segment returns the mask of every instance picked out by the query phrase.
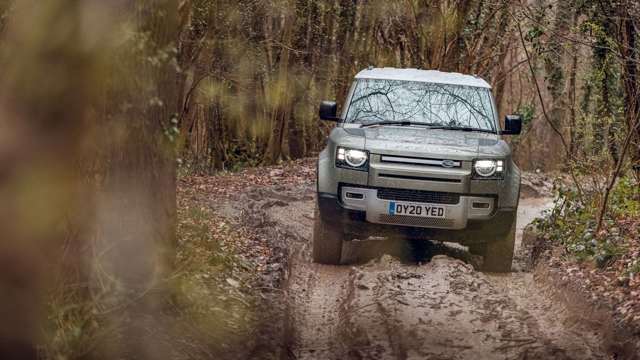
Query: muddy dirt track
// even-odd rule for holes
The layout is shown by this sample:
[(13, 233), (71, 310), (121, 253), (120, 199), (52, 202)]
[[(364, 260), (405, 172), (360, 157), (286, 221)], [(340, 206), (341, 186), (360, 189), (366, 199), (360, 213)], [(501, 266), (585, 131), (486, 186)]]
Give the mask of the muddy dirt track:
[(605, 359), (609, 358), (602, 350), (601, 337), (564, 305), (554, 300), (543, 281), (535, 281), (533, 273), (521, 271), (519, 256), (522, 228), (551, 202), (546, 198), (524, 198), (520, 203), (514, 272), (507, 274), (486, 274), (473, 269), (474, 258), (462, 247), (398, 240), (351, 242), (343, 251), (358, 265), (330, 266), (314, 264), (310, 259), (314, 201), (312, 184), (307, 184), (298, 188), (265, 188), (252, 190), (241, 196), (242, 208), (235, 209), (235, 213), (281, 234), (289, 253), (288, 277), (285, 281), (284, 354), (290, 359)]

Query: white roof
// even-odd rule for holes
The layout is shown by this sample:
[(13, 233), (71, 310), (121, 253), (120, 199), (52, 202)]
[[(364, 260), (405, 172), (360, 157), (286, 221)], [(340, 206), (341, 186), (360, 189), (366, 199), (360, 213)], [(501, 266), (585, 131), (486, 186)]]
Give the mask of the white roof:
[(388, 68), (384, 68), (375, 68), (363, 70), (356, 75), (356, 79), (379, 79), (390, 80), (411, 81), (433, 83), (458, 85), (467, 86), (487, 88), (492, 88), (483, 78), (475, 76), (449, 72), (443, 72), (435, 70), (404, 69)]

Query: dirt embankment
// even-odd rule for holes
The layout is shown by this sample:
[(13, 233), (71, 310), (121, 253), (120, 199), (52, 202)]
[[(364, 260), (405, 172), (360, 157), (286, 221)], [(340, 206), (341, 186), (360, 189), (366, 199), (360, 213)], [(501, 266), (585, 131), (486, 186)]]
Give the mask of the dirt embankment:
[(525, 230), (524, 242), (526, 247), (531, 250), (529, 262), (535, 264), (534, 273), (539, 282), (545, 285), (549, 294), (563, 303), (570, 304), (575, 323), (587, 324), (593, 329), (597, 329), (604, 348), (617, 359), (640, 359), (640, 315), (627, 307), (627, 301), (633, 303), (638, 294), (619, 281), (611, 280), (610, 271), (594, 268), (589, 269), (589, 264), (580, 263), (563, 255), (563, 249), (558, 246), (549, 248), (549, 242), (535, 227), (531, 226)]

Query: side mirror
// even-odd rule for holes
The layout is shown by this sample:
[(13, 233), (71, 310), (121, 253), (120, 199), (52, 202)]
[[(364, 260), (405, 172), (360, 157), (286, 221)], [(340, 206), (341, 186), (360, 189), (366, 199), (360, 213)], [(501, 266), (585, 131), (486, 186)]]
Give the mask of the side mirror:
[(341, 120), (337, 117), (337, 106), (336, 102), (332, 101), (324, 101), (320, 103), (319, 114), (320, 119), (329, 121), (333, 121), (337, 122)]
[(505, 118), (505, 130), (502, 131), (501, 134), (508, 135), (518, 135), (521, 133), (522, 125), (522, 117), (519, 115), (507, 115)]

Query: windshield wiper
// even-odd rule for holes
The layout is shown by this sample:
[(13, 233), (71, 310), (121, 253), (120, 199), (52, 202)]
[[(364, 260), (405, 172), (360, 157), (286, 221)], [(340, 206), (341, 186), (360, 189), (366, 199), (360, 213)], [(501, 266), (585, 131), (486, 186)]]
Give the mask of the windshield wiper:
[(428, 123), (405, 121), (383, 121), (375, 123), (365, 124), (361, 126), (362, 128), (376, 126), (392, 125), (399, 126), (421, 126), (426, 127), (429, 129), (457, 130), (459, 131), (476, 132), (491, 133), (495, 134), (494, 130), (483, 129), (471, 127), (459, 127), (439, 125), (435, 125), (432, 123)]
[(450, 130), (454, 130), (472, 132), (476, 132), (491, 133), (495, 134), (494, 130), (483, 129), (471, 127), (463, 127), (443, 126), (430, 126), (429, 129), (437, 129)]
[(404, 121), (380, 121), (382, 122), (377, 122), (368, 124), (364, 124), (361, 126), (362, 128), (380, 125), (382, 126), (385, 125), (407, 126), (424, 126), (428, 124), (426, 124), (418, 122)]

